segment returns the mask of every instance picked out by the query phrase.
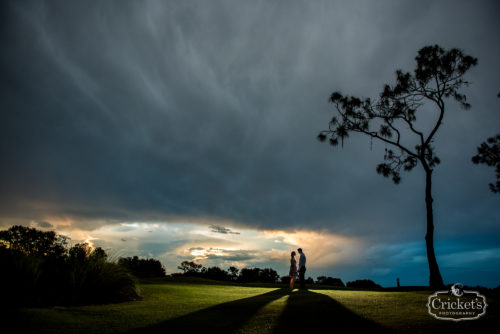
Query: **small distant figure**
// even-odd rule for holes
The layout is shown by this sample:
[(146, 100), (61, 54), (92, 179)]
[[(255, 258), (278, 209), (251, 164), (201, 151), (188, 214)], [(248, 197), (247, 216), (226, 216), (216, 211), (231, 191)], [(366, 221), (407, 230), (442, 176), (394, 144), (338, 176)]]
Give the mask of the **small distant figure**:
[(398, 276), (397, 281), (397, 286), (399, 289), (400, 285), (400, 279)]
[(290, 265), (290, 269), (289, 273), (290, 279), (290, 290), (293, 290), (297, 274), (297, 266), (295, 256), (296, 255), (295, 251), (293, 251), (291, 252)]
[(301, 248), (298, 248), (297, 250), (300, 255), (299, 260), (299, 271), (300, 289), (304, 290), (305, 288), (305, 277), (304, 277), (306, 270), (306, 257)]

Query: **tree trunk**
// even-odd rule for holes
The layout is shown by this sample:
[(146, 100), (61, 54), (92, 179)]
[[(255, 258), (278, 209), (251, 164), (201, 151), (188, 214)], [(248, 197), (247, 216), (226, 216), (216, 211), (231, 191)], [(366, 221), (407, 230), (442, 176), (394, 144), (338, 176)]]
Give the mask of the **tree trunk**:
[(444, 286), (443, 280), (439, 269), (435, 255), (433, 242), (434, 232), (433, 207), (432, 206), (433, 200), (431, 191), (432, 183), (432, 169), (428, 168), (425, 168), (426, 176), (425, 203), (426, 202), (427, 231), (425, 236), (426, 244), (427, 254), (430, 276), (429, 284), (431, 288), (438, 289)]

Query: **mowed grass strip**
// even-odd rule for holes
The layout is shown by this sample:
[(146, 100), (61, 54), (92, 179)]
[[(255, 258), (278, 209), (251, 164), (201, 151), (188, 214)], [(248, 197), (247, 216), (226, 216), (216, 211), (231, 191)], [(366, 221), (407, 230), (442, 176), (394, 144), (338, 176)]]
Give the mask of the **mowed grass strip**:
[(455, 322), (435, 319), (428, 314), (426, 304), (431, 291), (406, 292), (362, 291), (317, 289), (289, 292), (287, 288), (265, 287), (171, 282), (164, 284), (140, 284), (143, 300), (125, 303), (89, 306), (44, 308), (25, 308), (7, 315), (5, 323), (11, 324), (12, 332), (53, 333), (182, 333), (196, 331), (207, 333), (285, 333), (299, 331), (311, 333), (328, 331), (341, 333), (355, 331), (375, 333), (381, 332), (422, 333), (469, 333), (492, 328), (500, 317), (498, 300), (488, 298), (488, 308), (485, 316), (478, 320)]

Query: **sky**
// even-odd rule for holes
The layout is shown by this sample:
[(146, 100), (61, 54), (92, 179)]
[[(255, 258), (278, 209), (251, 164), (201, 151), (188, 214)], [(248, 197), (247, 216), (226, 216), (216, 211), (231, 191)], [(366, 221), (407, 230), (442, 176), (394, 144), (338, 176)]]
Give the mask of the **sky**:
[[(402, 285), (427, 285), (428, 271), (425, 248), (424, 174), (421, 166), (404, 175), (399, 186), (376, 174), (375, 168), (383, 159), (385, 145), (361, 136), (350, 136), (341, 148), (320, 143), (315, 136), (326, 128), (336, 109), (327, 100), (333, 90), (352, 95), (376, 98), (386, 83), (393, 83), (396, 69), (413, 71), (418, 50), (427, 45), (437, 44), (446, 49), (459, 48), (479, 61), (464, 77), (471, 83), (463, 90), (473, 108), (463, 111), (456, 102), (446, 101), (447, 112), (434, 144), (441, 161), (433, 173), (436, 255), (445, 282), (494, 287), (500, 285), (500, 195), (491, 193), (487, 185), (495, 179), (494, 169), (470, 162), (479, 144), (500, 131), (500, 48), (498, 41), (500, 6), (494, 1), (212, 1), (0, 1), (0, 228), (19, 224), (68, 235), (74, 243), (85, 241), (106, 249), (112, 258), (135, 255), (158, 258), (171, 274), (183, 260), (194, 260), (207, 266), (272, 267), (285, 276), (288, 272), (290, 251), (302, 246), (307, 257), (307, 277), (330, 276), (344, 280), (371, 279), (383, 286), (394, 286), (398, 276)], [(437, 119), (436, 110), (426, 105), (416, 114), (423, 129)]]

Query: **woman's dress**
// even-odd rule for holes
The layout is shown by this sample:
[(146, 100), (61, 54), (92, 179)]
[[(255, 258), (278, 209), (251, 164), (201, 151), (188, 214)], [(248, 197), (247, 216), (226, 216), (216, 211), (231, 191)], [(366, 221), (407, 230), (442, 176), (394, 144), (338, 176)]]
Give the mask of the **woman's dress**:
[(295, 277), (297, 274), (297, 267), (295, 258), (293, 258), (289, 261), (291, 262), (289, 274), (290, 277)]

